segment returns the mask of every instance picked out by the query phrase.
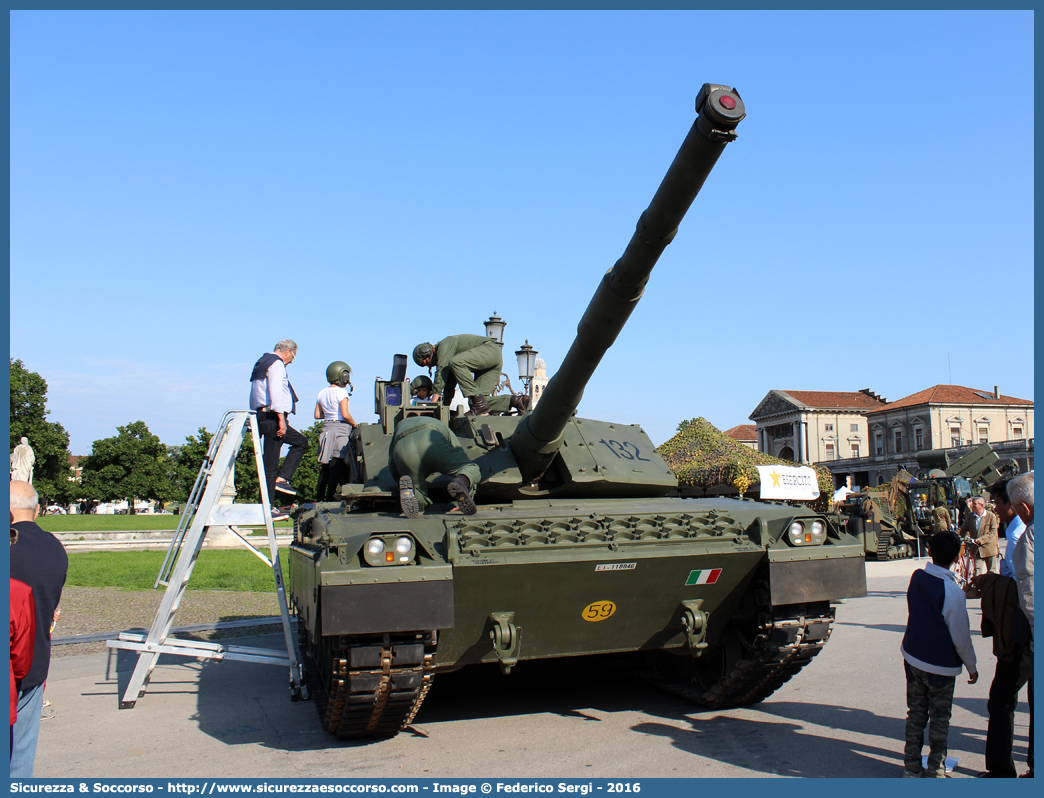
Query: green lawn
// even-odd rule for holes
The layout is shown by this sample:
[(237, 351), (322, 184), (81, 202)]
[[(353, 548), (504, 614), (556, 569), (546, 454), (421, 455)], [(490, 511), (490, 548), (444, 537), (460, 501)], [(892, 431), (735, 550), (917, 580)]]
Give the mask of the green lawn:
[[(66, 585), (85, 587), (115, 587), (131, 590), (152, 589), (167, 552), (161, 551), (116, 551), (75, 553), (69, 555), (69, 569)], [(188, 585), (188, 590), (222, 590), (248, 592), (262, 592), (275, 591), (273, 571), (254, 554), (245, 550), (201, 550)], [(286, 548), (281, 548), (279, 554), (284, 577), (287, 573)], [(262, 552), (268, 553), (266, 546)]]
[[(58, 515), (40, 516), (36, 521), (42, 529), (51, 532), (90, 532), (113, 531), (142, 531), (175, 530), (182, 516), (145, 514), (131, 515)], [(292, 522), (288, 520), (275, 523), (277, 528), (292, 527)]]

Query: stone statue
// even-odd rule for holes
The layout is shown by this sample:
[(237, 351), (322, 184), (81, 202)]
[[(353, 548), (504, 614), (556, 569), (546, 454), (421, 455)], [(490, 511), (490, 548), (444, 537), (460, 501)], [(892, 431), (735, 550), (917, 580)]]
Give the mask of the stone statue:
[(35, 462), (35, 454), (30, 446), (26, 437), (21, 437), (19, 445), (16, 446), (10, 457), (11, 467), (11, 479), (32, 483), (33, 471), (33, 466)]

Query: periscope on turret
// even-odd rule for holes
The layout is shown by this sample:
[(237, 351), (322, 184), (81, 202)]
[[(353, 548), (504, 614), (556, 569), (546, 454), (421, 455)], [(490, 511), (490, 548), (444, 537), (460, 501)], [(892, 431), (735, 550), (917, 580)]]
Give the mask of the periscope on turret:
[[(610, 653), (630, 660), (636, 674), (705, 707), (727, 707), (761, 701), (812, 660), (829, 639), (834, 614), (831, 601), (866, 594), (862, 544), (841, 525), (806, 507), (728, 499), (677, 498), (678, 482), (640, 425), (577, 417), (576, 411), (588, 381), (641, 298), (653, 269), (747, 112), (737, 90), (721, 84), (705, 84), (696, 98), (696, 118), (618, 261), (601, 278), (561, 367), (546, 387), (534, 412), (522, 415), (464, 415), (440, 403), (411, 404), (406, 355), (395, 355), (390, 378), (375, 382), (375, 422), (358, 424), (345, 455), (352, 477), (336, 502), (306, 505), (297, 512), (289, 560), (289, 586), (324, 730), (343, 738), (393, 735), (412, 722), (438, 672), (495, 662), (506, 675), (531, 660)], [(449, 475), (432, 474), (422, 487), (432, 504), (414, 518), (404, 518), (389, 454), (397, 425), (418, 416), (436, 419), (450, 429), (479, 474), (473, 515), (450, 514)]]

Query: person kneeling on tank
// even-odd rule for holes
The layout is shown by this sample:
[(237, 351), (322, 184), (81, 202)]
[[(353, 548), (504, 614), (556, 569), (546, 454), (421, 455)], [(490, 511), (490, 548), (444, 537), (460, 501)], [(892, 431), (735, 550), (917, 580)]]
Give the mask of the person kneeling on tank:
[(529, 404), (529, 397), (522, 395), (493, 395), (503, 367), (503, 358), (500, 345), (491, 337), (468, 334), (445, 337), (434, 345), (428, 342), (418, 344), (413, 350), (413, 359), (418, 366), (436, 369), (433, 400), (449, 404), (458, 385), (469, 404), (468, 416), (478, 416), (509, 413), (513, 408), (524, 414)]
[(417, 518), (431, 503), (427, 490), (427, 478), (435, 473), (453, 477), (446, 489), (462, 514), (473, 515), (477, 510), (474, 500), (475, 488), (480, 478), (480, 468), (467, 457), (457, 437), (443, 421), (429, 416), (412, 416), (397, 422), (389, 453), (389, 467), (394, 478), (398, 481), (400, 507), (406, 518)]

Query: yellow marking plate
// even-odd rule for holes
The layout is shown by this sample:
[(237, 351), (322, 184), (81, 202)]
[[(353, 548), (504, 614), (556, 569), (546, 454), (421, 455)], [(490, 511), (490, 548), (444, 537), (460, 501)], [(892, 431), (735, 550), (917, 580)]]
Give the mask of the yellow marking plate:
[(616, 610), (616, 605), (610, 601), (599, 601), (589, 604), (582, 612), (582, 617), (585, 621), (594, 622), (598, 622), (606, 619), (612, 616)]

